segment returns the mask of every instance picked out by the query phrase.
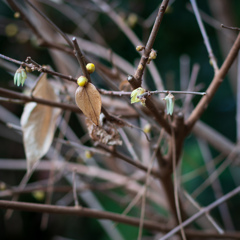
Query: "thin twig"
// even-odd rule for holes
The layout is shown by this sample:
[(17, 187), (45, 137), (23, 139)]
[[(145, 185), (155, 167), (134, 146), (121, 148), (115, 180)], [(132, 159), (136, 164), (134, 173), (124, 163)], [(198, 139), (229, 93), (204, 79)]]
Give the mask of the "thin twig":
[(240, 144), (240, 52), (238, 53), (237, 66), (237, 87), (236, 106), (237, 104), (236, 109), (237, 107), (236, 112), (236, 123), (237, 139), (237, 143)]
[(155, 20), (155, 22), (150, 35), (148, 39), (147, 43), (144, 50), (144, 53), (141, 58), (138, 66), (142, 66), (140, 67), (138, 67), (136, 72), (135, 72), (134, 76), (139, 85), (140, 86), (141, 86), (143, 73), (147, 64), (148, 59), (157, 35), (159, 28), (163, 18), (163, 16), (165, 12), (168, 5), (169, 0), (163, 0), (159, 8), (158, 14)]
[[(217, 230), (219, 234), (223, 234), (224, 232), (224, 231), (216, 222), (208, 212), (206, 212), (205, 215), (206, 217), (215, 229)], [(199, 210), (201, 210), (201, 208), (199, 204), (192, 198), (190, 194), (189, 194), (184, 190), (183, 189), (183, 193), (185, 197), (189, 200), (189, 202)]]
[(240, 31), (240, 28), (236, 27), (230, 27), (223, 24), (221, 24), (221, 27), (224, 28), (232, 30), (235, 30)]
[(73, 179), (72, 178), (73, 185), (72, 190), (73, 188), (73, 195), (75, 206), (75, 207), (79, 207), (79, 203), (77, 195), (76, 179), (76, 169), (73, 169), (72, 177)]
[(220, 69), (214, 77), (206, 92), (208, 94), (202, 98), (191, 114), (186, 123), (187, 129), (189, 133), (190, 131), (196, 122), (201, 116), (206, 109), (208, 105), (211, 101), (216, 92), (221, 84), (233, 62), (237, 56), (240, 48), (240, 35), (239, 35), (236, 40), (229, 53)]
[[(139, 226), (139, 219), (133, 217), (123, 216), (119, 214), (103, 211), (81, 207), (77, 209), (75, 207), (57, 206), (31, 203), (27, 202), (17, 202), (2, 200), (0, 200), (0, 208), (5, 209), (13, 209), (22, 211), (39, 212), (45, 212), (53, 214), (71, 215), (80, 216), (85, 216), (93, 218), (102, 219), (107, 219), (121, 223), (130, 225), (135, 226)], [(225, 239), (227, 238), (236, 239), (240, 239), (240, 232), (230, 233), (232, 232), (227, 232), (221, 235), (215, 232), (210, 232), (212, 231), (206, 232), (186, 229), (186, 234), (188, 237), (211, 238)], [(156, 221), (144, 220), (144, 228), (151, 230), (157, 231), (161, 231), (165, 232), (170, 230), (171, 228), (159, 223), (155, 222)], [(237, 188), (230, 193), (225, 197), (229, 198), (236, 194), (240, 191), (240, 187)], [(199, 217), (203, 215), (209, 209), (202, 209), (199, 216), (194, 217), (194, 220)], [(209, 205), (209, 207), (214, 208), (216, 204), (220, 204), (222, 201), (226, 201), (227, 199), (221, 200), (221, 202), (214, 203), (213, 205)]]
[(58, 27), (41, 11), (32, 4), (29, 0), (25, 0), (29, 5), (30, 6), (46, 21), (47, 21), (50, 26), (64, 38), (69, 45), (70, 46), (73, 48), (73, 45), (71, 41), (67, 35)]
[[(176, 144), (175, 133), (172, 124), (170, 124), (171, 128), (171, 141), (172, 149), (172, 159), (173, 173), (174, 191), (174, 197), (176, 208), (177, 215), (178, 221), (178, 222), (181, 226), (182, 222), (182, 219), (180, 206), (179, 202), (178, 187), (177, 170), (176, 165), (177, 167), (176, 150)], [(179, 230), (181, 231), (181, 235), (183, 240), (186, 240), (186, 236), (183, 227)], [(171, 123), (171, 119), (170, 116), (168, 116), (168, 119)]]
[[(218, 206), (224, 202), (228, 200), (240, 192), (240, 186), (239, 186), (235, 188), (235, 189), (228, 193), (223, 196), (212, 203), (210, 204), (206, 207), (201, 208), (201, 210), (186, 220), (184, 222), (173, 229), (171, 231), (161, 238), (158, 240), (165, 240), (169, 238), (178, 232), (182, 227), (186, 227), (187, 226), (200, 217), (206, 213), (211, 211), (213, 209)], [(221, 236), (223, 235), (219, 235), (219, 237)]]
[(212, 50), (211, 45), (208, 38), (206, 31), (202, 22), (202, 21), (198, 8), (196, 1), (197, 0), (190, 0), (192, 5), (193, 9), (195, 15), (201, 32), (209, 55), (210, 60), (213, 66), (216, 75), (216, 72), (217, 74), (219, 68), (218, 67), (215, 57)]
[[(194, 89), (194, 88), (197, 78), (200, 67), (199, 64), (194, 64), (189, 82), (188, 89), (186, 90), (191, 91)], [(192, 97), (193, 96), (189, 95), (185, 97), (185, 100), (183, 104), (183, 110), (184, 108), (183, 112), (185, 113), (185, 117), (187, 116), (189, 109), (189, 107)]]
[(142, 198), (141, 211), (140, 222), (139, 227), (138, 240), (141, 240), (143, 227), (145, 211), (146, 198), (147, 190), (148, 186), (150, 182), (150, 174), (152, 170), (154, 162), (154, 160), (156, 156), (158, 149), (163, 137), (164, 131), (163, 129), (162, 129), (159, 136), (158, 140), (156, 144), (156, 148), (153, 153), (151, 157), (150, 163), (148, 169), (146, 176), (145, 184)]
[(30, 102), (37, 102), (37, 103), (53, 107), (62, 108), (60, 109), (68, 110), (79, 113), (82, 113), (80, 109), (76, 106), (72, 104), (69, 104), (52, 101), (41, 98), (38, 98), (24, 95), (24, 94), (9, 90), (2, 88), (0, 88), (0, 93), (1, 95), (10, 99), (18, 99), (23, 101), (23, 103)]
[[(137, 45), (143, 45), (134, 32), (127, 26), (119, 15), (105, 2), (101, 0), (92, 0), (96, 5), (112, 19), (112, 21), (116, 23), (116, 24), (128, 38), (136, 48)], [(148, 66), (149, 70), (158, 89), (164, 89), (163, 83), (158, 71), (155, 65), (153, 64), (149, 64)], [(160, 24), (161, 23), (156, 24), (159, 26)], [(141, 85), (139, 81), (139, 86)], [(168, 3), (169, 0), (167, 0)], [(154, 29), (157, 30), (159, 29)]]
[[(155, 91), (148, 91), (139, 96), (139, 98), (152, 95), (155, 94), (159, 94), (163, 93), (168, 94), (168, 93), (179, 94), (184, 94), (199, 95), (203, 96), (206, 95), (206, 92), (201, 92), (185, 91), (167, 90), (157, 90)], [(132, 92), (116, 91), (110, 91), (103, 89), (98, 89), (99, 92), (104, 95), (109, 95), (118, 96), (120, 97), (126, 95), (128, 96), (131, 95)]]
[[(216, 169), (216, 165), (211, 161), (212, 157), (212, 155), (210, 149), (208, 145), (205, 140), (198, 139), (198, 145), (201, 151), (202, 156), (204, 160), (209, 178), (211, 178), (211, 175), (215, 173), (214, 172)], [(234, 231), (234, 225), (232, 219), (227, 203), (223, 203), (220, 207), (219, 205), (219, 210), (223, 223), (225, 229), (229, 230)], [(223, 196), (223, 190), (219, 178), (215, 178), (214, 181), (210, 181), (212, 186), (213, 192), (214, 190), (215, 199), (217, 199)], [(206, 164), (209, 162), (211, 164)]]
[(191, 196), (195, 198), (207, 188), (211, 183), (216, 180), (225, 169), (232, 163), (233, 159), (235, 159), (237, 157), (238, 153), (238, 146), (235, 147), (235, 148), (229, 155), (225, 161), (224, 160), (214, 172), (206, 179), (205, 180), (201, 185), (192, 192)]
[(76, 38), (74, 37), (72, 40), (74, 48), (74, 53), (82, 70), (83, 74), (89, 81), (90, 83), (91, 81), (90, 76), (88, 72), (87, 71), (86, 67), (86, 63), (83, 55), (81, 50), (79, 46)]

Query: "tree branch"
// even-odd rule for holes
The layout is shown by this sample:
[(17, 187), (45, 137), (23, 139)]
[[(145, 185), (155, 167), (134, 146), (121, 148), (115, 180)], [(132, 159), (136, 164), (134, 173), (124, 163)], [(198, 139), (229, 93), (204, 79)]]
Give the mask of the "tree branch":
[(224, 62), (220, 69), (216, 74), (206, 92), (207, 94), (204, 96), (202, 98), (191, 114), (186, 123), (187, 129), (187, 134), (190, 134), (189, 133), (198, 119), (199, 119), (206, 109), (214, 96), (219, 87), (223, 81), (228, 71), (236, 57), (240, 48), (240, 34), (239, 34), (227, 57)]

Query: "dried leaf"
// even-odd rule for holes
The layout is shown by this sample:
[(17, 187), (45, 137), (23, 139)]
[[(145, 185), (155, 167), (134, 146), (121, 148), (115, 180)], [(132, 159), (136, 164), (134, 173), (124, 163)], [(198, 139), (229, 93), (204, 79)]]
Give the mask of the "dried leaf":
[(101, 111), (101, 105), (102, 105), (101, 101), (101, 97), (99, 93), (93, 84), (89, 83), (86, 86), (82, 87), (79, 86), (76, 91), (75, 96), (75, 100), (78, 106), (82, 111), (85, 116), (91, 120), (94, 124), (98, 126), (99, 124), (99, 118)]
[[(122, 145), (122, 141), (120, 139), (119, 133), (114, 125), (108, 121), (104, 121), (105, 119), (101, 117), (100, 118), (100, 126), (97, 126), (93, 124), (90, 120), (86, 119), (86, 123), (89, 133), (90, 137), (96, 142), (97, 142), (109, 145)], [(102, 113), (101, 116), (104, 116)]]
[[(56, 125), (56, 121), (61, 111), (60, 109), (50, 107), (32, 102), (25, 104), (23, 113), (21, 117), (21, 124), (23, 132), (23, 140), (25, 152), (27, 160), (27, 171), (29, 172), (32, 168), (40, 159), (40, 158), (46, 154), (50, 147), (52, 142)], [(52, 87), (48, 81), (47, 82), (46, 74), (42, 74), (33, 93), (33, 97), (43, 98), (47, 100), (55, 101), (59, 100)]]

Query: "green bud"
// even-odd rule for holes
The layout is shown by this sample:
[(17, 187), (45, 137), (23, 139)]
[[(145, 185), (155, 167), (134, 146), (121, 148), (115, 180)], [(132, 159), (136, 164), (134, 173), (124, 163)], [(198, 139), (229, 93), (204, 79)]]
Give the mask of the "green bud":
[(164, 101), (165, 99), (166, 103), (167, 114), (172, 115), (174, 108), (174, 103), (175, 99), (173, 95), (170, 93), (163, 99)]
[(24, 68), (20, 67), (16, 72), (14, 76), (14, 84), (18, 86), (22, 85), (23, 87), (23, 83), (24, 84), (27, 77), (27, 76), (26, 72)]

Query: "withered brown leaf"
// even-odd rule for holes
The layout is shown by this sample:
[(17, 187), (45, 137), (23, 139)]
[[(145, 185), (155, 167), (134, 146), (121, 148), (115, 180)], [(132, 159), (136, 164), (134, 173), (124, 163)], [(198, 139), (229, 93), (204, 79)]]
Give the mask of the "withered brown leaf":
[(102, 102), (101, 101), (101, 97), (98, 91), (93, 84), (89, 83), (86, 86), (82, 87), (79, 86), (76, 91), (75, 95), (75, 99), (76, 103), (86, 117), (90, 119), (94, 124), (98, 126), (99, 124), (99, 118), (101, 111)]
[[(35, 163), (39, 161), (41, 157), (45, 155), (49, 149), (51, 145), (55, 131), (57, 118), (61, 111), (59, 108), (54, 108), (32, 102), (25, 104), (23, 113), (21, 117), (21, 123), (23, 134), (23, 140), (25, 152), (27, 160), (27, 168), (28, 172), (31, 170)], [(33, 93), (33, 97), (43, 98), (47, 100), (55, 101), (59, 100), (47, 78), (47, 74), (42, 74), (39, 80)]]
[(97, 126), (93, 124), (90, 120), (86, 119), (86, 123), (89, 133), (90, 137), (96, 142), (102, 143), (108, 145), (122, 145), (122, 141), (120, 140), (120, 136), (116, 128), (113, 124), (108, 121), (104, 121), (104, 119), (100, 117), (100, 126)]

